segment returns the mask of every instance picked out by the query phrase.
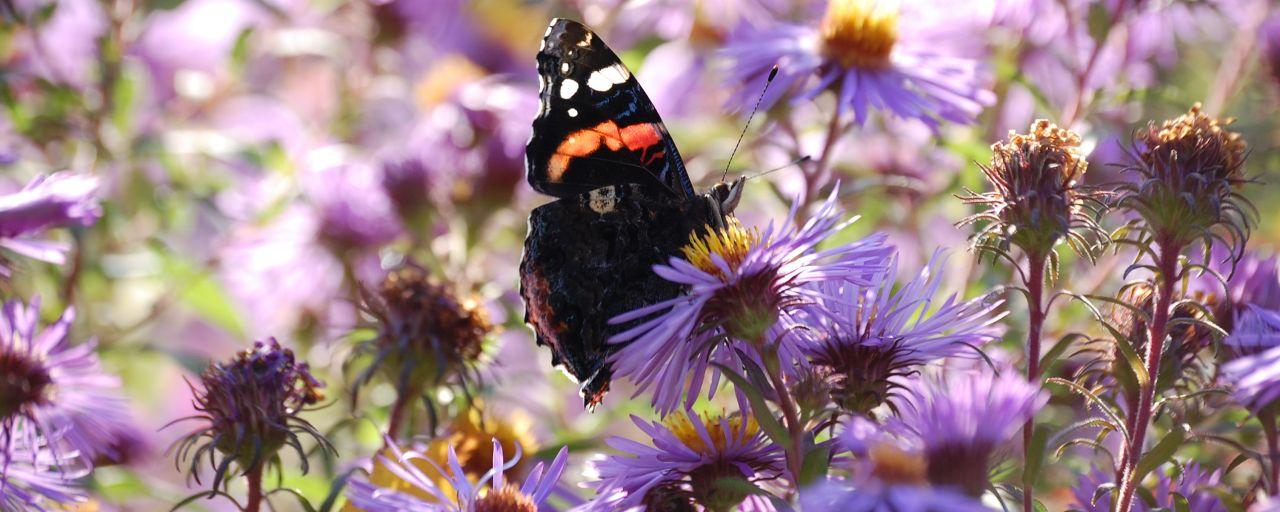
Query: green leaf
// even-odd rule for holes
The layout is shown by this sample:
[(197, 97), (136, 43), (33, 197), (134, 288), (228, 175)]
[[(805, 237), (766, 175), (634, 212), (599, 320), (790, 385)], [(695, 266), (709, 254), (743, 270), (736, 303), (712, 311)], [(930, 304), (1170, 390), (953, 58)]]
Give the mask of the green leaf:
[(1171, 459), (1174, 454), (1182, 445), (1187, 433), (1181, 426), (1176, 426), (1150, 450), (1143, 454), (1136, 467), (1134, 481), (1141, 481), (1151, 471)]
[(1047, 425), (1036, 425), (1033, 430), (1029, 445), (1027, 447), (1027, 457), (1023, 485), (1030, 488), (1038, 478), (1040, 470), (1042, 467), (1050, 433), (1050, 427)]
[(1082, 339), (1088, 340), (1088, 337), (1080, 333), (1071, 333), (1061, 338), (1046, 352), (1042, 356), (1039, 364), (1042, 374), (1048, 374), (1051, 366), (1068, 349), (1075, 340)]
[(805, 454), (801, 467), (799, 481), (801, 487), (805, 486), (824, 479), (829, 468), (831, 452), (830, 448), (825, 446), (816, 446)]
[(759, 388), (749, 383), (745, 377), (733, 370), (719, 363), (711, 363), (718, 369), (735, 385), (736, 389), (746, 395), (758, 423), (768, 436), (776, 443), (781, 446), (787, 446), (790, 442), (790, 437), (782, 424), (772, 414)]
[(205, 269), (200, 268), (161, 248), (157, 248), (159, 254), (165, 261), (165, 272), (176, 284), (175, 293), (182, 304), (211, 323), (223, 329), (235, 337), (244, 337), (245, 330), (234, 301), (221, 284)]

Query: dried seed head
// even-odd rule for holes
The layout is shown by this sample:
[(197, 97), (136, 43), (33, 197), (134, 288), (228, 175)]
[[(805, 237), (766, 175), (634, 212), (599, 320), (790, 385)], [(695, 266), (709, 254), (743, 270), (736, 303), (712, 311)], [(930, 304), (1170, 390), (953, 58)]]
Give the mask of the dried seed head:
[(992, 146), (993, 155), (990, 164), (982, 168), (994, 191), (981, 194), (970, 192), (961, 198), (965, 203), (985, 206), (986, 210), (962, 220), (960, 225), (985, 221), (985, 226), (973, 239), (975, 249), (1004, 250), (1012, 244), (1029, 254), (1047, 257), (1060, 240), (1067, 239), (1078, 252), (1083, 252), (1089, 244), (1081, 235), (1083, 231), (1100, 232), (1100, 228), (1085, 212), (1086, 206), (1100, 207), (1097, 192), (1079, 184), (1088, 165), (1080, 149), (1080, 137), (1073, 132), (1041, 119), (1032, 124), (1027, 134), (1010, 133), (1007, 141), (998, 142)]
[(409, 264), (388, 274), (375, 294), (365, 294), (364, 309), (376, 319), (377, 337), (362, 348), (376, 354), (383, 374), (403, 388), (400, 392), (420, 392), (428, 385), (442, 384), (454, 377), (465, 377), (468, 370), (478, 362), (483, 352), (484, 341), (493, 329), (486, 312), (475, 298), (459, 299), (448, 286), (434, 281), (424, 269)]
[(1150, 234), (1155, 242), (1172, 250), (1180, 250), (1199, 240), (1211, 246), (1215, 228), (1224, 228), (1230, 236), (1226, 239), (1235, 252), (1248, 237), (1252, 213), (1250, 204), (1238, 193), (1237, 188), (1247, 181), (1242, 175), (1242, 166), (1246, 157), (1246, 144), (1239, 134), (1226, 129), (1232, 119), (1215, 119), (1204, 114), (1197, 103), (1188, 113), (1158, 125), (1151, 123), (1135, 137), (1132, 162), (1125, 170), (1135, 175), (1135, 181), (1121, 185), (1118, 205), (1135, 213), (1144, 221), (1140, 228)]

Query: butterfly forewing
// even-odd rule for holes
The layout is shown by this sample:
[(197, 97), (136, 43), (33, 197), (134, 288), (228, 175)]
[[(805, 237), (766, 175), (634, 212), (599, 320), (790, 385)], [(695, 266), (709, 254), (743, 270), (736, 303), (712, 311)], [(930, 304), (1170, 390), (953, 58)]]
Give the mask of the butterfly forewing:
[(537, 57), (541, 105), (526, 152), (527, 179), (535, 190), (556, 197), (565, 197), (583, 193), (604, 186), (631, 183), (658, 185), (680, 198), (694, 197), (694, 191), (678, 152), (655, 108), (630, 71), (599, 37), (582, 24), (570, 20), (556, 19), (551, 22)]

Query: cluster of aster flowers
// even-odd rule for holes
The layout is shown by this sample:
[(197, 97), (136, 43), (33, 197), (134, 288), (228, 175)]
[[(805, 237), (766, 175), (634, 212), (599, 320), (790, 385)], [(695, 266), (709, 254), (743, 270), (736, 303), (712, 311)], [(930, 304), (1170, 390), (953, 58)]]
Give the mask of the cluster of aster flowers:
[[(1249, 133), (1275, 128), (1266, 115), (1280, 80), (1280, 14), (1268, 0), (670, 0), (267, 2), (248, 0), (121, 2), (26, 0), (4, 4), (6, 44), (0, 46), (0, 168), (25, 174), (75, 168), (0, 187), (0, 511), (141, 509), (170, 498), (183, 472), (194, 491), (176, 510), (219, 497), (241, 512), (283, 509), (364, 511), (920, 511), (1039, 510), (1208, 512), (1274, 509), (1280, 495), (1280, 264), (1254, 236), (1259, 213), (1246, 198), (1248, 147), (1270, 158), (1267, 138), (1245, 139), (1220, 112), (1241, 112)], [(742, 145), (755, 165), (795, 161), (748, 186), (742, 216), (699, 229), (651, 270), (679, 295), (613, 317), (611, 339), (594, 339), (630, 402), (593, 400), (590, 414), (562, 407), (571, 390), (548, 385), (546, 359), (519, 325), (514, 255), (529, 202), (524, 153), (537, 110), (533, 50), (549, 16), (579, 17), (617, 49), (649, 94), (629, 89), (634, 109), (652, 101), (668, 120), (693, 178), (700, 178), (725, 136), (685, 137), (686, 125), (729, 130), (720, 105), (764, 107), (765, 134)], [(116, 368), (132, 390), (186, 374), (172, 430), (176, 478), (134, 460), (147, 450)], [(1133, 118), (1187, 96), (1166, 78), (1199, 89), (1205, 59), (1218, 66), (1203, 105), (1129, 133)], [(578, 121), (629, 123), (635, 111), (604, 117), (576, 102), (567, 115)], [(770, 191), (792, 210), (769, 221), (757, 200)], [(323, 381), (338, 385), (341, 408), (325, 401)], [(970, 255), (940, 248), (962, 245), (971, 224)], [(844, 208), (871, 218), (853, 225)]]

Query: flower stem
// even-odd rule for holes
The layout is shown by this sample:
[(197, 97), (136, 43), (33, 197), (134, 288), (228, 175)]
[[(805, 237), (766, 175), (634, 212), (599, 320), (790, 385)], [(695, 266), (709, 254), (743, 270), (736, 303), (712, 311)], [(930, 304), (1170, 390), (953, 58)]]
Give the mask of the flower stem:
[(1259, 419), (1262, 424), (1268, 451), (1269, 470), (1267, 474), (1268, 482), (1267, 488), (1269, 495), (1274, 496), (1280, 495), (1280, 452), (1277, 447), (1279, 435), (1274, 414), (1270, 407), (1263, 410), (1259, 415)]
[[(1029, 318), (1027, 345), (1027, 355), (1028, 365), (1027, 376), (1029, 383), (1038, 384), (1040, 377), (1039, 361), (1041, 353), (1041, 334), (1045, 316), (1043, 300), (1044, 269), (1046, 265), (1046, 255), (1036, 253), (1028, 256), (1029, 267), (1028, 278), (1025, 284), (1028, 292)], [(1034, 475), (1024, 470), (1023, 479), (1023, 512), (1034, 512)], [(1034, 414), (1023, 425), (1024, 461), (1029, 460), (1034, 426)]]
[(395, 403), (393, 404), (386, 434), (394, 439), (405, 419), (408, 408), (408, 404), (419, 394), (416, 389), (410, 389), (406, 385), (397, 395)]
[(799, 419), (798, 410), (784, 383), (780, 368), (780, 364), (776, 352), (765, 350), (764, 354), (765, 370), (776, 395), (778, 403), (783, 415), (791, 442), (785, 449), (788, 467), (798, 491), (801, 467), (804, 455), (804, 431)]
[(1182, 247), (1176, 244), (1161, 243), (1157, 266), (1158, 289), (1149, 330), (1146, 359), (1148, 379), (1139, 391), (1139, 398), (1130, 435), (1130, 443), (1123, 458), (1124, 462), (1117, 511), (1129, 511), (1138, 484), (1135, 472), (1144, 445), (1146, 434), (1152, 415), (1152, 406), (1167, 327), (1174, 283), (1177, 279), (1177, 263)]
[(262, 487), (263, 469), (263, 465), (260, 461), (252, 467), (246, 474), (248, 485), (248, 494), (246, 503), (244, 508), (244, 512), (259, 512), (263, 498)]

